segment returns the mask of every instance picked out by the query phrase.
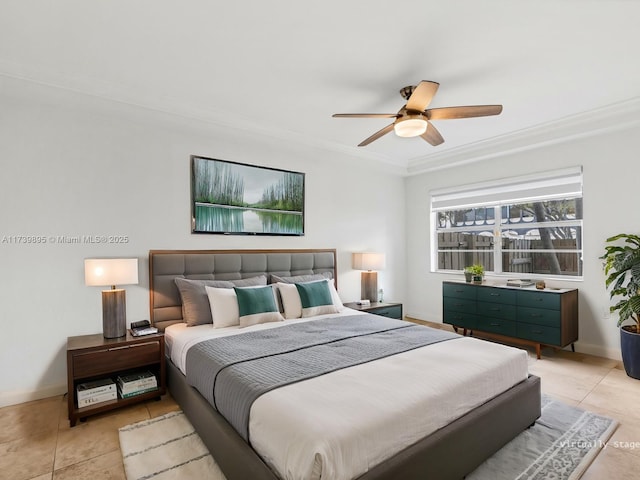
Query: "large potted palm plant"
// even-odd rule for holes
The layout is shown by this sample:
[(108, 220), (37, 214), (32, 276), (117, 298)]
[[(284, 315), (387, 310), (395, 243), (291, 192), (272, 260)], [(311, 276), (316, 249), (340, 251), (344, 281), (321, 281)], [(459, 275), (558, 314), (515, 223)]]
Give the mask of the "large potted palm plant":
[(640, 379), (640, 236), (628, 234), (620, 234), (606, 239), (605, 254), (601, 257), (605, 262), (606, 287), (610, 289), (610, 297), (617, 302), (609, 308), (611, 313), (617, 312), (621, 338), (621, 351), (626, 374), (633, 378)]

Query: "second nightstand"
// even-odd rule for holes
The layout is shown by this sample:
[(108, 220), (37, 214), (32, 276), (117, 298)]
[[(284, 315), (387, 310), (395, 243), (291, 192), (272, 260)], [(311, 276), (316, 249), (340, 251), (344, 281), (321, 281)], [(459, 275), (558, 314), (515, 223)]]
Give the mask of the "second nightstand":
[(400, 303), (373, 302), (369, 305), (360, 305), (355, 302), (344, 303), (344, 306), (356, 310), (387, 317), (397, 319), (403, 319), (402, 304)]

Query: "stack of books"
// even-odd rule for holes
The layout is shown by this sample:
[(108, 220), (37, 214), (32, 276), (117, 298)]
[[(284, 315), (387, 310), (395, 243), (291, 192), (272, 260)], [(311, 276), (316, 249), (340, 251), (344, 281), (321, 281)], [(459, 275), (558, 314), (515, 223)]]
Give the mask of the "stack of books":
[(508, 280), (507, 281), (507, 286), (520, 287), (525, 287), (532, 286), (534, 285), (534, 281), (530, 279), (510, 279)]
[(120, 397), (124, 399), (152, 391), (157, 390), (158, 387), (157, 380), (154, 374), (149, 371), (139, 372), (130, 374), (117, 376), (117, 386)]
[(117, 399), (117, 393), (116, 386), (113, 380), (108, 378), (78, 384), (76, 388), (78, 408), (80, 408), (108, 401)]

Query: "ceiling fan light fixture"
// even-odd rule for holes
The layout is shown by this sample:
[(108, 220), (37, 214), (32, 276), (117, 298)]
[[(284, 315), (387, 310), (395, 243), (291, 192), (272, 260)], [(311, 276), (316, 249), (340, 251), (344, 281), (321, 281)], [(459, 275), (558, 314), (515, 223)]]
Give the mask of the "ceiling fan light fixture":
[(419, 136), (426, 132), (428, 124), (426, 120), (420, 115), (411, 115), (397, 120), (394, 125), (395, 134), (401, 137), (414, 137)]

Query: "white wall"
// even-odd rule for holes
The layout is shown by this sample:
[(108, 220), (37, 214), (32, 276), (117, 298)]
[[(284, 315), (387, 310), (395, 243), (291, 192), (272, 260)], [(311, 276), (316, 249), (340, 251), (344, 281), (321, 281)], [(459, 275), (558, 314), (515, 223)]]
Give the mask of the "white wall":
[(604, 242), (607, 237), (622, 232), (640, 234), (640, 224), (637, 213), (638, 195), (640, 130), (636, 124), (624, 130), (539, 148), (528, 151), (406, 178), (408, 273), (405, 312), (416, 318), (438, 322), (442, 321), (442, 281), (458, 277), (430, 272), (430, 256), (429, 193), (431, 189), (472, 183), (579, 165), (584, 166), (584, 280), (577, 282), (548, 281), (551, 286), (579, 288), (579, 340), (575, 346), (578, 351), (613, 358), (620, 358), (617, 319), (608, 315), (609, 298), (604, 286), (604, 276), (599, 258), (604, 252)]
[[(2, 316), (0, 339), (0, 406), (24, 401), (66, 391), (66, 337), (101, 332), (101, 289), (84, 285), (83, 258), (105, 256), (139, 257), (140, 263), (140, 285), (126, 287), (128, 321), (148, 318), (148, 253), (149, 249), (336, 248), (338, 252), (338, 288), (344, 302), (360, 298), (360, 273), (351, 269), (351, 251), (375, 250), (387, 253), (387, 267), (378, 278), (388, 300), (405, 301), (404, 208), (404, 179), (362, 160), (337, 153), (299, 147), (283, 141), (154, 112), (31, 83), (0, 77), (0, 213), (0, 300)], [(299, 237), (194, 235), (190, 233), (190, 158), (191, 154), (306, 172), (306, 235)], [(127, 235), (127, 244), (64, 244), (52, 242), (50, 236)], [(15, 243), (14, 235), (45, 236), (45, 244)]]

